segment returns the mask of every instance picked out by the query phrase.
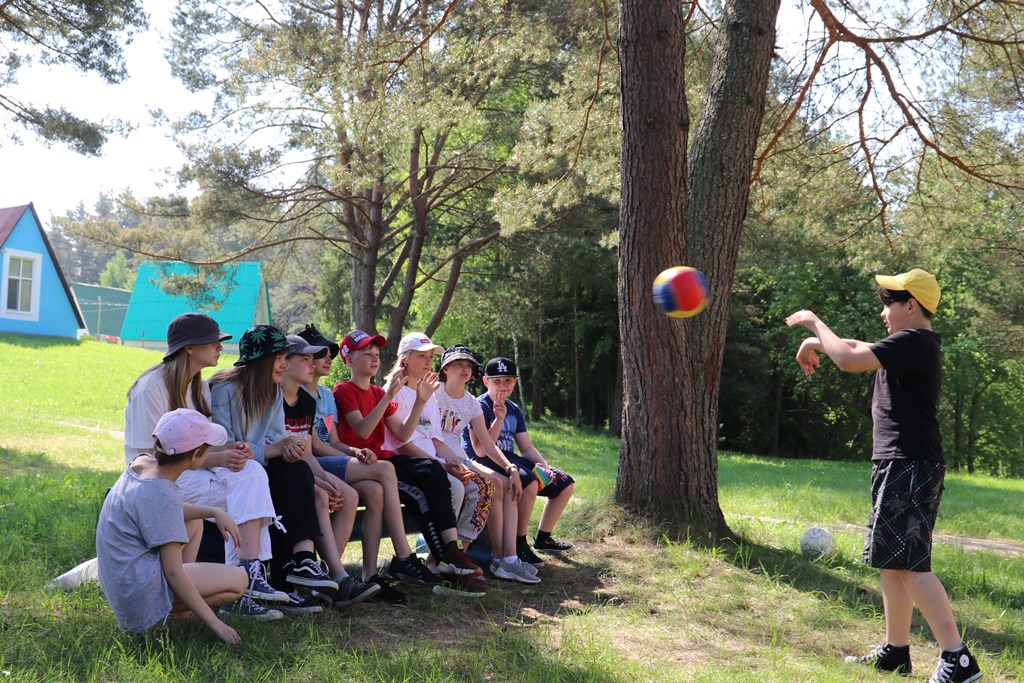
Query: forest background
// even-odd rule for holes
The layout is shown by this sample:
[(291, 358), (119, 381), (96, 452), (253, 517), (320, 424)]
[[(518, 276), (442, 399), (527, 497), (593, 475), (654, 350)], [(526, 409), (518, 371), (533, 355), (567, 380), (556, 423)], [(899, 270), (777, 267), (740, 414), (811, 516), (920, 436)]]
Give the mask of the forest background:
[[(466, 343), (482, 354), (515, 357), (523, 379), (521, 398), (534, 419), (550, 414), (619, 434), (622, 399), (617, 297), (621, 122), (614, 5), (576, 0), (538, 0), (510, 3), (429, 2), (218, 4), (190, 1), (179, 4), (170, 56), (175, 74), (192, 89), (216, 92), (215, 108), (167, 124), (189, 161), (179, 172), (180, 193), (161, 197), (107, 196), (54, 222), (49, 235), (68, 279), (126, 287), (140, 258), (175, 258), (202, 265), (202, 278), (169, 283), (202, 304), (206, 288), (237, 260), (262, 260), (271, 283), (275, 323), (290, 333), (309, 321), (337, 336), (356, 326), (388, 335), (393, 346), (404, 331), (425, 330), (442, 344)], [(922, 267), (937, 274), (945, 294), (934, 325), (945, 341), (945, 390), (939, 412), (951, 467), (1024, 477), (1024, 277), (1024, 234), (1015, 154), (1021, 141), (1020, 29), (1024, 16), (1018, 3), (952, 3), (921, 7), (909, 2), (868, 16), (841, 2), (844, 20), (881, 35), (902, 36), (942, 21), (957, 30), (935, 32), (927, 49), (882, 42), (897, 67), (895, 81), (929, 107), (919, 126), (945, 125), (944, 156), (920, 140), (899, 138), (893, 103), (875, 97), (886, 81), (857, 81), (869, 68), (848, 52), (823, 65), (815, 57), (828, 32), (810, 16), (781, 27), (729, 314), (719, 407), (719, 446), (748, 453), (838, 459), (864, 459), (870, 444), (871, 376), (846, 376), (831, 367), (804, 381), (793, 359), (800, 333), (784, 329), (781, 319), (795, 308), (812, 308), (842, 336), (872, 340), (885, 336), (871, 274)], [(698, 103), (711, 65), (721, 8), (685, 3), (688, 98)], [(1001, 38), (964, 47), (955, 37), (982, 26)], [(139, 20), (121, 5), (107, 14), (116, 32)], [(57, 121), (39, 134), (69, 140), (83, 130)], [(668, 356), (651, 373), (674, 372)], [(888, 132), (864, 136), (865, 122)]]

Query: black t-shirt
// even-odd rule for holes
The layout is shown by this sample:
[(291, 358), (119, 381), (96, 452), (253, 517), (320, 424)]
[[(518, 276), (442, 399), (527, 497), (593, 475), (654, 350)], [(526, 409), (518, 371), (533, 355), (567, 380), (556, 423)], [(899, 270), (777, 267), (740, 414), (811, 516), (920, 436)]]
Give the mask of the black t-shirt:
[(312, 433), (316, 412), (316, 399), (309, 394), (304, 388), (300, 386), (297, 399), (294, 405), (291, 405), (282, 397), (285, 419), (286, 430), (289, 434), (308, 435)]
[(873, 460), (900, 459), (914, 459), (943, 463), (944, 459), (937, 417), (937, 407), (940, 393), (942, 369), (941, 338), (931, 330), (919, 329), (909, 329), (896, 332), (870, 347), (882, 366), (876, 376), (872, 405), (873, 429)]

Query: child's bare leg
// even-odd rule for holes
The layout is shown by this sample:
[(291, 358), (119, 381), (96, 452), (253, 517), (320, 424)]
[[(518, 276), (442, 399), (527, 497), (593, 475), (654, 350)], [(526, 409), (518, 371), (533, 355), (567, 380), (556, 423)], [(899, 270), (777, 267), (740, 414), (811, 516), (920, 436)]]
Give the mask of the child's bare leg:
[(186, 523), (186, 530), (189, 540), (182, 550), (182, 563), (194, 563), (197, 557), (202, 538), (204, 526), (204, 520), (200, 519), (188, 520)]
[(506, 497), (510, 488), (504, 477), (494, 476), (492, 480), (494, 487), (494, 502), (490, 509), (487, 521), (486, 528), (491, 546), (493, 559), (502, 559), (504, 548), (503, 539), (505, 524), (505, 507), (508, 501)]
[[(183, 568), (207, 604), (212, 608), (231, 603), (239, 599), (248, 587), (249, 578), (247, 573), (242, 567), (212, 563), (193, 563), (183, 564)], [(182, 616), (188, 612), (188, 608), (175, 597), (171, 611)]]
[(899, 571), (882, 569), (880, 575), (886, 630), (886, 643), (901, 647), (909, 645), (909, 641), (914, 603), (913, 597), (902, 579)]
[(526, 536), (528, 529), (530, 520), (535, 506), (538, 490), (538, 485), (536, 481), (531, 481), (528, 485), (523, 487), (522, 493), (518, 505), (517, 536)]
[(922, 572), (900, 571), (899, 575), (918, 608), (932, 631), (940, 648), (944, 650), (950, 650), (959, 647), (963, 642), (954, 617), (947, 593), (938, 578), (932, 572)]
[(550, 533), (554, 528), (567, 505), (573, 493), (575, 484), (573, 483), (566, 488), (556, 497), (548, 499), (546, 503), (538, 526), (538, 530)]
[(260, 540), (260, 536), (263, 526), (263, 519), (253, 519), (238, 525), (240, 534), (241, 545), (237, 549), (238, 560), (246, 560), (257, 559), (259, 552)]
[(329, 502), (327, 494), (320, 488), (316, 487), (317, 499), (317, 514), (321, 529), (331, 531), (322, 533), (317, 545), (321, 557), (327, 564), (332, 578), (346, 575), (346, 571), (340, 560), (341, 553), (348, 541), (352, 531), (356, 510), (358, 506), (358, 496), (354, 489), (346, 484), (342, 484), (341, 489), (344, 502), (341, 509), (332, 514), (329, 509)]
[(407, 557), (413, 553), (406, 536), (404, 523), (394, 467), (388, 462), (379, 460), (370, 465), (353, 460), (348, 463), (346, 477), (349, 482), (364, 480), (377, 481), (381, 485), (383, 493), (383, 522), (392, 541), (395, 553), (399, 557)]
[(352, 483), (352, 487), (356, 490), (365, 509), (362, 526), (362, 580), (367, 580), (377, 573), (377, 566), (382, 529), (384, 494), (381, 484), (375, 481), (365, 480)]
[(504, 509), (502, 533), (502, 540), (500, 546), (503, 557), (514, 557), (517, 555), (516, 542), (516, 534), (519, 522), (518, 515), (518, 511), (513, 495), (512, 487), (508, 486), (505, 491), (505, 495), (502, 502)]

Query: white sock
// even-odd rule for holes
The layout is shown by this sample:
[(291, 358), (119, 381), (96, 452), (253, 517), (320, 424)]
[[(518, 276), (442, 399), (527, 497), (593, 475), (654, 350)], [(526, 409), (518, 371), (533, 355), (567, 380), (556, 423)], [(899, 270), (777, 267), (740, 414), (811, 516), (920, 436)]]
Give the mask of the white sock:
[(502, 558), (502, 562), (507, 565), (515, 565), (518, 561), (518, 557), (513, 555), (514, 556), (506, 556)]
[(342, 580), (348, 577), (348, 573), (344, 570), (337, 575), (332, 577), (332, 580), (336, 582), (340, 582)]

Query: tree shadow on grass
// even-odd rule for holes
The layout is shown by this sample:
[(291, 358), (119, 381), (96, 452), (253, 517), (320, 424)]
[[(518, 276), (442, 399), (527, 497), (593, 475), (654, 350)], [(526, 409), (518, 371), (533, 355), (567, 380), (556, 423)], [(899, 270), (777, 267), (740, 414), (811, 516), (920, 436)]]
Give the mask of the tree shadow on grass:
[[(866, 612), (884, 614), (884, 607), (876, 570), (868, 569), (873, 574), (869, 580), (873, 588), (867, 589), (860, 581), (843, 579), (831, 569), (849, 565), (849, 558), (836, 557), (811, 560), (798, 552), (762, 545), (740, 536), (735, 551), (725, 551), (723, 559), (741, 570), (758, 572), (778, 582), (838, 604), (849, 610), (860, 614)], [(1007, 649), (1019, 650), (1022, 644), (1016, 639), (978, 623), (958, 617), (958, 625), (970, 640), (981, 644), (982, 649), (992, 652), (1001, 652)], [(919, 611), (915, 610), (912, 628), (915, 634), (924, 640), (934, 642), (934, 637)], [(1001, 595), (993, 599), (1007, 600), (998, 604), (1024, 604), (1020, 596)]]

